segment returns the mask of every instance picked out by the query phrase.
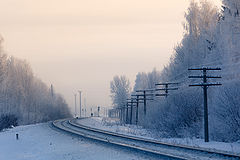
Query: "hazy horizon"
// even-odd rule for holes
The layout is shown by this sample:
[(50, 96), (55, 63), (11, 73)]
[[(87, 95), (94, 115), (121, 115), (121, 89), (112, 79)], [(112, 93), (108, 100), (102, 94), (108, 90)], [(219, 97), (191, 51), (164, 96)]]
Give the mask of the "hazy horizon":
[(74, 95), (79, 90), (83, 90), (83, 99), (86, 98), (87, 106), (110, 106), (111, 102), (109, 88), (110, 82), (115, 75), (126, 75), (131, 81), (131, 85), (133, 86), (136, 74), (139, 72), (150, 72), (155, 66), (159, 71), (166, 65), (173, 51), (174, 46), (181, 40), (183, 33), (182, 23), (184, 20), (184, 14), (187, 10), (189, 1), (178, 1), (172, 0), (166, 1), (152, 0), (148, 1), (138, 0), (127, 1), (127, 0), (118, 1), (106, 0), (101, 1), (94, 0), (88, 1), (44, 0), (38, 1), (24, 0), (20, 1), (16, 0), (12, 0), (6, 1), (0, 0), (1, 10), (0, 33), (4, 39), (4, 49), (8, 54), (22, 59), (26, 59), (31, 65), (35, 75), (41, 79), (49, 85), (53, 84), (57, 92), (61, 93), (67, 101), (70, 107), (73, 107)]

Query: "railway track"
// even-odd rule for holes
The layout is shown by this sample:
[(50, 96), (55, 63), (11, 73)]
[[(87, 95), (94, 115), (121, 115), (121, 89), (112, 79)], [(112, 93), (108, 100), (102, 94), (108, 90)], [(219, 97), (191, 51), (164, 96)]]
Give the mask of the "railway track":
[(63, 120), (58, 120), (53, 122), (53, 126), (63, 131), (83, 137), (96, 141), (121, 147), (152, 155), (158, 157), (162, 159), (176, 159), (187, 160), (191, 159), (194, 160), (198, 159), (205, 160), (222, 160), (231, 159), (236, 160), (234, 159), (240, 160), (240, 155), (230, 153), (226, 152), (204, 149), (196, 147), (192, 147), (181, 145), (175, 145), (147, 139), (126, 135), (108, 131), (92, 128), (88, 126), (82, 125), (76, 122), (76, 119), (67, 119)]

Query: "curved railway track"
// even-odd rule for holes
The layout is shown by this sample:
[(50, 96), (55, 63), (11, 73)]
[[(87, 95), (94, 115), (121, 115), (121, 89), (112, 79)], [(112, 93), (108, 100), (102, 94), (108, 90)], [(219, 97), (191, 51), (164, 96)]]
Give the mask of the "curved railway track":
[(175, 159), (188, 160), (190, 159), (194, 160), (199, 159), (205, 160), (214, 159), (218, 160), (225, 159), (223, 160), (230, 159), (234, 159), (240, 160), (240, 155), (230, 153), (226, 152), (212, 150), (195, 147), (191, 147), (182, 145), (175, 145), (147, 139), (131, 136), (103, 130), (92, 128), (88, 126), (82, 125), (76, 122), (76, 119), (66, 119), (62, 120), (58, 120), (53, 122), (53, 126), (63, 131), (76, 135), (87, 138), (92, 140), (125, 148), (152, 155), (152, 156), (156, 156), (163, 159)]

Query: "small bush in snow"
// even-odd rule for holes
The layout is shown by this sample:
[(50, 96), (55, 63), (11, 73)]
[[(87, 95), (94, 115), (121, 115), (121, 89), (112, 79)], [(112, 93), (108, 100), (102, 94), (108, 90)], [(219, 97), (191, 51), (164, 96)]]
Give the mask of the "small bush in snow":
[(4, 129), (8, 128), (12, 128), (13, 126), (17, 126), (18, 124), (17, 120), (18, 122), (18, 120), (16, 116), (14, 115), (2, 115), (0, 118), (0, 131), (2, 131)]

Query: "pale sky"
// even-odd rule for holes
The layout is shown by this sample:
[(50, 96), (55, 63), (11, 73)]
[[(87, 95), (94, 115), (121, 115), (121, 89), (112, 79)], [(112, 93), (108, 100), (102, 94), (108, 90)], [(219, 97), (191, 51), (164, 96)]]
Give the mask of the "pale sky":
[(138, 72), (142, 71), (146, 72), (150, 71), (155, 67), (160, 71), (168, 62), (169, 58), (173, 52), (173, 47), (181, 40), (183, 33), (182, 23), (184, 20), (184, 14), (189, 4), (189, 0), (82, 0), (0, 0), (0, 33), (3, 37), (5, 41), (3, 45), (8, 54), (22, 59), (26, 59), (31, 65), (36, 76), (43, 80), (48, 85), (53, 84), (57, 92), (61, 93), (67, 101), (70, 107), (74, 108), (74, 93), (78, 90), (82, 90), (88, 106), (96, 105), (105, 106), (111, 106), (110, 91), (110, 82), (115, 75), (125, 75), (131, 80), (131, 84), (134, 85), (135, 76)]

